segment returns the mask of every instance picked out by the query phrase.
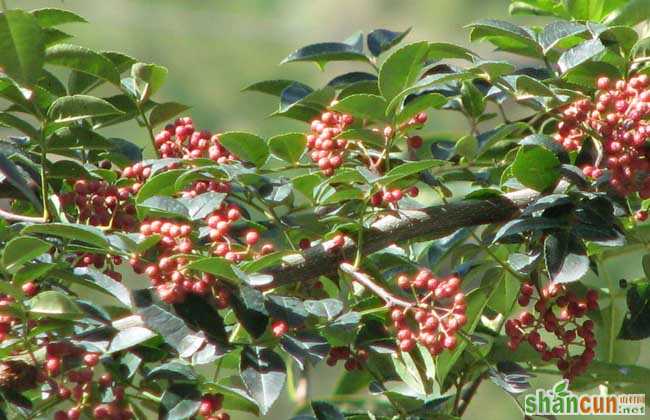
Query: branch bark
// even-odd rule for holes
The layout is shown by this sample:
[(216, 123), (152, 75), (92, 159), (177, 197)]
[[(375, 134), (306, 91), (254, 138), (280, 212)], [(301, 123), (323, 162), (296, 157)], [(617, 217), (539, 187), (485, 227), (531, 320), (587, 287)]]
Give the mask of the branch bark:
[[(397, 214), (389, 215), (378, 220), (365, 232), (361, 253), (365, 255), (375, 252), (396, 243), (417, 239), (430, 240), (446, 236), (461, 228), (509, 221), (519, 213), (519, 209), (526, 206), (539, 197), (540, 193), (529, 188), (498, 197), (494, 197), (483, 200), (467, 200), (416, 210), (401, 211)], [(273, 275), (273, 281), (259, 287), (266, 290), (287, 284), (308, 280), (323, 275), (334, 275), (341, 263), (352, 259), (357, 251), (357, 244), (349, 239), (342, 247), (336, 248), (330, 240), (308, 249), (302, 254), (293, 254), (286, 257), (282, 265), (264, 270), (264, 274)], [(567, 183), (561, 182), (556, 190), (566, 189)]]

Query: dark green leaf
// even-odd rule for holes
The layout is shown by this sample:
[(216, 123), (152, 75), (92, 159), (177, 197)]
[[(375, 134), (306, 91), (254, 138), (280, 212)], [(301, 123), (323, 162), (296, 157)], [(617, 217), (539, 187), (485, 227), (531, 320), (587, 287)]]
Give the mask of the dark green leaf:
[(370, 52), (376, 57), (398, 44), (410, 32), (411, 28), (410, 28), (402, 32), (396, 32), (384, 29), (376, 29), (369, 33), (367, 37), (367, 45)]
[(165, 390), (161, 398), (159, 410), (160, 420), (181, 420), (193, 418), (200, 406), (201, 402), (201, 394), (195, 385), (185, 384), (172, 384), (169, 388)]
[(472, 81), (467, 80), (462, 82), (461, 91), (461, 100), (464, 108), (469, 115), (476, 118), (484, 112), (485, 108), (485, 99), (483, 93), (476, 87)]
[(190, 365), (172, 361), (156, 367), (148, 372), (145, 378), (147, 381), (165, 379), (171, 381), (193, 381), (199, 378), (198, 377)]
[(338, 61), (358, 61), (369, 62), (368, 57), (356, 46), (345, 43), (335, 42), (326, 42), (309, 45), (293, 52), (282, 61), (281, 64), (293, 62), (307, 61), (316, 62), (322, 69), (327, 62)]
[(431, 108), (439, 109), (448, 102), (448, 99), (444, 96), (438, 93), (428, 93), (416, 97), (412, 99), (409, 97), (405, 102), (402, 108), (398, 113), (396, 123), (399, 124), (406, 122), (417, 114), (425, 111)]
[(187, 209), (189, 218), (194, 221), (202, 219), (206, 217), (214, 211), (218, 209), (227, 195), (224, 193), (206, 192), (195, 197), (186, 199), (180, 199)]
[(313, 315), (331, 320), (335, 318), (342, 312), (343, 308), (343, 304), (339, 299), (327, 298), (329, 299), (317, 300), (308, 300), (304, 301), (304, 304), (306, 311)]
[(29, 185), (34, 180), (26, 179), (26, 174), (24, 175), (11, 160), (10, 160), (2, 153), (0, 153), (0, 172), (12, 186), (19, 190), (34, 206), (37, 210), (41, 211), (42, 205)]
[(429, 46), (426, 58), (429, 60), (435, 61), (445, 59), (463, 59), (467, 61), (473, 61), (477, 57), (474, 53), (467, 49), (453, 44), (445, 43), (429, 43)]
[(317, 420), (343, 420), (346, 418), (342, 413), (337, 407), (330, 403), (325, 401), (312, 401), (311, 406), (313, 410)]
[(310, 87), (295, 81), (291, 80), (277, 79), (279, 80), (270, 80), (258, 82), (252, 84), (241, 90), (245, 92), (247, 91), (258, 92), (263, 93), (279, 97), (284, 90), (288, 87), (292, 85), (302, 85), (303, 89), (312, 90)]
[(0, 126), (3, 126), (17, 129), (32, 139), (37, 140), (39, 137), (39, 133), (33, 126), (23, 119), (19, 118), (12, 114), (4, 112), (0, 112)]
[[(650, 281), (641, 281), (630, 286), (627, 292), (627, 304), (629, 312), (624, 319), (619, 338), (627, 340), (641, 340), (650, 337)], [(650, 261), (650, 255), (645, 255), (644, 260)], [(650, 270), (647, 275), (650, 279)]]
[(116, 353), (136, 346), (156, 336), (156, 333), (147, 328), (139, 326), (132, 326), (119, 331), (111, 340), (108, 348), (107, 353)]
[(328, 338), (328, 340), (333, 346), (346, 345), (350, 344), (354, 339), (360, 326), (361, 315), (356, 312), (348, 312), (338, 317), (323, 330), (323, 334)]
[(556, 219), (545, 218), (541, 217), (535, 217), (537, 218), (516, 219), (503, 225), (497, 232), (493, 241), (496, 242), (502, 238), (519, 234), (525, 232), (532, 232), (561, 227), (564, 226), (562, 222)]
[(232, 307), (238, 319), (247, 331), (255, 338), (260, 337), (266, 330), (268, 322), (268, 312), (264, 304), (264, 295), (259, 291), (248, 286), (241, 286), (237, 295), (232, 296)]
[(250, 396), (257, 401), (260, 410), (263, 415), (267, 413), (271, 406), (280, 395), (286, 379), (286, 367), (281, 357), (271, 350), (260, 347), (250, 347), (246, 346), (242, 352), (240, 366), (240, 375)]
[(292, 327), (298, 327), (303, 325), (309, 313), (305, 309), (303, 302), (299, 299), (293, 297), (270, 295), (266, 300), (265, 305), (271, 317), (276, 320), (284, 320)]
[(178, 217), (188, 219), (190, 215), (187, 207), (180, 200), (165, 196), (153, 196), (145, 200), (137, 205), (138, 214), (141, 220), (147, 217), (155, 217), (174, 218)]
[(235, 273), (232, 268), (232, 263), (224, 258), (218, 257), (206, 257), (191, 262), (186, 268), (189, 269), (212, 274), (219, 277), (238, 283), (240, 279)]
[(136, 197), (136, 203), (140, 203), (151, 197), (158, 195), (172, 195), (175, 191), (175, 180), (186, 171), (180, 170), (172, 170), (157, 174), (150, 178), (146, 182), (139, 191)]
[(302, 370), (307, 362), (315, 366), (318, 362), (326, 357), (330, 350), (330, 346), (324, 338), (316, 334), (305, 332), (299, 332), (294, 335), (284, 334), (281, 339), (280, 343), (283, 349), (292, 356)]
[(548, 273), (551, 281), (558, 283), (566, 283), (576, 281), (583, 277), (589, 269), (589, 259), (586, 253), (586, 250), (580, 241), (572, 235), (565, 232), (560, 232), (553, 234), (549, 234), (544, 241), (544, 257)]
[(90, 284), (113, 296), (126, 306), (131, 307), (133, 303), (132, 302), (129, 289), (121, 283), (93, 268), (82, 267), (78, 267), (73, 270), (74, 276), (80, 281)]
[(427, 170), (433, 167), (439, 166), (445, 162), (437, 160), (424, 160), (422, 161), (416, 161), (404, 163), (395, 167), (378, 180), (376, 181), (383, 185), (388, 185), (402, 179)]

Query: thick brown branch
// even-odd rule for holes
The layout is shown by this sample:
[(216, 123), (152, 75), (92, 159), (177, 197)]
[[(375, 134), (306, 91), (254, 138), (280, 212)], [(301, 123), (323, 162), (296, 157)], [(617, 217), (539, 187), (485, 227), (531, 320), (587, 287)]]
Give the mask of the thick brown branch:
[[(386, 216), (375, 222), (365, 234), (361, 252), (366, 255), (385, 248), (393, 244), (416, 239), (431, 240), (446, 236), (461, 228), (508, 221), (518, 214), (519, 208), (524, 207), (539, 197), (539, 193), (533, 190), (522, 190), (499, 197), (495, 197), (483, 200), (466, 200), (417, 210), (401, 211), (397, 214)], [(341, 263), (354, 257), (357, 250), (357, 244), (349, 240), (341, 247), (336, 249), (330, 240), (308, 249), (302, 254), (296, 254), (286, 257), (282, 265), (265, 270), (265, 274), (273, 275), (273, 281), (261, 287), (267, 289), (283, 285), (307, 280), (323, 275), (334, 275)], [(564, 189), (567, 184), (561, 183), (557, 189)]]

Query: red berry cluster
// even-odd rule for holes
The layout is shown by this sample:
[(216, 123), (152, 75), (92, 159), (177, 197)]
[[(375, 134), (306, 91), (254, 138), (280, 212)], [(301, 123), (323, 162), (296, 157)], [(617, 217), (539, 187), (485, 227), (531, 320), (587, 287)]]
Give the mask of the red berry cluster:
[(340, 360), (344, 360), (344, 368), (348, 371), (360, 370), (363, 368), (363, 364), (368, 360), (369, 354), (366, 349), (356, 349), (356, 351), (352, 351), (349, 347), (340, 346), (338, 347), (332, 347), (326, 360), (327, 366), (335, 366)]
[(167, 158), (174, 157), (187, 159), (208, 158), (219, 163), (224, 163), (237, 159), (220, 144), (220, 139), (218, 135), (213, 135), (208, 131), (196, 131), (192, 119), (188, 117), (178, 118), (173, 124), (167, 125), (164, 130), (159, 133), (155, 136), (155, 144), (162, 158)]
[[(584, 298), (579, 298), (562, 284), (551, 283), (541, 289), (534, 307), (535, 314), (525, 310), (515, 319), (508, 320), (505, 325), (506, 334), (510, 337), (507, 346), (513, 351), (517, 349), (521, 342), (526, 341), (539, 353), (544, 361), (557, 360), (556, 365), (566, 378), (570, 381), (584, 372), (595, 356), (594, 349), (596, 345), (596, 341), (593, 331), (594, 323), (589, 319), (580, 322), (580, 318), (584, 317), (587, 312), (598, 309), (598, 294), (596, 290), (589, 289)], [(535, 287), (532, 283), (522, 283), (518, 303), (522, 306), (527, 306), (533, 298)], [(544, 330), (554, 335), (560, 343), (552, 347), (543, 339), (540, 332)], [(583, 348), (582, 354), (572, 355), (570, 350), (574, 350)]]
[(77, 267), (88, 267), (93, 266), (98, 269), (103, 269), (104, 274), (119, 282), (122, 282), (122, 275), (118, 272), (114, 270), (115, 266), (122, 264), (122, 257), (118, 256), (111, 256), (89, 253), (80, 253), (75, 257), (70, 257), (69, 261)]
[(137, 226), (136, 209), (129, 199), (139, 190), (141, 183), (136, 183), (130, 186), (117, 187), (103, 180), (80, 180), (71, 181), (73, 186), (72, 191), (61, 195), (60, 199), (63, 207), (76, 206), (78, 223), (87, 223), (94, 226), (109, 226), (115, 229), (126, 231), (133, 231)]
[[(45, 373), (50, 380), (50, 384), (54, 384), (57, 396), (61, 401), (72, 400), (73, 406), (66, 411), (60, 410), (55, 413), (54, 418), (58, 420), (75, 420), (80, 419), (83, 409), (92, 409), (93, 419), (116, 420), (127, 420), (135, 417), (124, 398), (125, 394), (124, 387), (115, 383), (110, 373), (104, 373), (95, 379), (95, 368), (101, 360), (98, 353), (88, 352), (67, 342), (51, 342), (46, 345), (46, 360), (44, 366)], [(114, 401), (102, 404), (98, 389), (110, 389), (114, 397)], [(77, 359), (81, 359), (82, 367), (74, 368), (63, 372), (64, 366), (74, 366)], [(69, 364), (65, 361), (69, 359)]]
[(207, 420), (230, 420), (230, 415), (225, 412), (216, 413), (221, 410), (223, 405), (223, 395), (217, 393), (215, 394), (209, 394), (203, 395), (199, 408), (198, 413), (202, 416)]
[(650, 149), (647, 145), (647, 141), (650, 136), (650, 125), (646, 119), (650, 114), (650, 78), (646, 75), (639, 75), (626, 80), (611, 81), (606, 77), (599, 78), (597, 82), (598, 93), (594, 102), (585, 99), (577, 101), (563, 110), (555, 139), (568, 150), (577, 150), (586, 136), (595, 134), (601, 138), (605, 155), (602, 167), (589, 165), (583, 166), (583, 172), (589, 177), (598, 178), (603, 175), (603, 166), (610, 171), (609, 185), (621, 195), (627, 195), (638, 191), (643, 199), (650, 198)]
[(417, 304), (407, 307), (393, 307), (390, 314), (397, 332), (397, 342), (401, 351), (412, 351), (418, 341), (434, 355), (438, 355), (445, 349), (454, 349), (457, 344), (456, 332), (467, 323), (466, 310), (467, 306), (464, 293), (460, 289), (461, 278), (454, 275), (443, 278), (437, 278), (428, 269), (420, 269), (412, 278), (405, 274), (398, 276), (397, 282), (399, 287), (406, 290), (411, 290), (416, 294)]
[(348, 145), (348, 140), (336, 137), (346, 130), (353, 122), (352, 116), (332, 111), (326, 111), (321, 114), (320, 119), (316, 119), (311, 122), (311, 133), (307, 135), (307, 146), (311, 160), (316, 163), (324, 175), (329, 176), (333, 174), (335, 169), (342, 165)]
[(415, 185), (404, 190), (401, 190), (396, 188), (392, 189), (383, 189), (372, 195), (370, 202), (372, 206), (376, 207), (380, 207), (387, 206), (391, 204), (395, 204), (401, 200), (405, 193), (412, 197), (417, 197), (419, 193), (419, 189)]

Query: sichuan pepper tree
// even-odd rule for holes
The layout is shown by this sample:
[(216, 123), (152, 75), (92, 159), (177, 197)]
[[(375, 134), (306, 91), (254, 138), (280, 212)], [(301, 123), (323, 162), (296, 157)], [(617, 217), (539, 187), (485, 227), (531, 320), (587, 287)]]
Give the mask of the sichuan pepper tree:
[[(650, 192), (650, 84), (647, 51), (650, 43), (641, 30), (648, 11), (645, 1), (527, 1), (512, 2), (511, 13), (548, 16), (546, 24), (529, 28), (493, 19), (469, 24), (470, 40), (489, 43), (518, 62), (488, 60), (465, 48), (442, 42), (405, 42), (408, 33), (379, 29), (344, 40), (310, 45), (291, 53), (282, 63), (348, 61), (359, 67), (315, 88), (290, 79), (256, 82), (244, 90), (277, 96), (279, 105), (273, 115), (304, 121), (304, 130), (264, 139), (252, 133), (208, 131), (194, 125), (184, 104), (160, 101), (155, 95), (168, 77), (166, 68), (114, 52), (101, 52), (74, 45), (58, 25), (84, 21), (83, 17), (59, 9), (5, 10), (0, 14), (0, 95), (3, 101), (0, 169), (2, 175), (0, 317), (0, 413), (6, 418), (104, 419), (185, 418), (227, 419), (241, 411), (265, 416), (286, 385), (302, 419), (461, 417), (484, 380), (492, 380), (516, 401), (534, 374), (566, 379), (574, 390), (644, 391), (650, 370), (637, 364), (642, 341), (650, 335), (650, 226), (647, 222)], [(343, 366), (345, 371), (332, 397), (307, 395), (310, 372), (317, 365)], [(460, 113), (468, 122), (465, 134), (438, 135), (429, 120), (451, 113)], [(149, 145), (147, 153), (131, 141), (110, 137), (114, 124), (137, 123)], [(371, 399), (354, 395), (369, 390)]]

